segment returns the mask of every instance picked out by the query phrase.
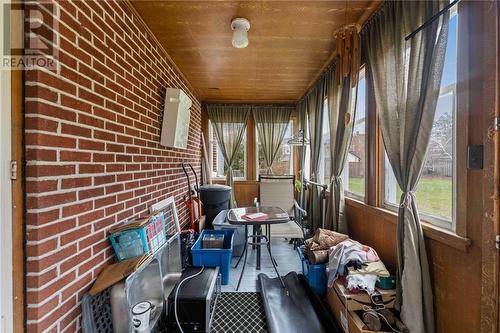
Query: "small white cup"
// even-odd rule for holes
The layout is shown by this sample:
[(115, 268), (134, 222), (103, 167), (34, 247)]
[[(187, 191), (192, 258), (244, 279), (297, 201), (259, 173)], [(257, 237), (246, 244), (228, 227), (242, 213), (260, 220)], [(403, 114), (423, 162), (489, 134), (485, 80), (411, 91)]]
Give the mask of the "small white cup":
[(149, 325), (150, 317), (152, 306), (151, 302), (147, 301), (142, 302), (138, 303), (132, 308), (132, 319), (134, 327), (134, 332), (144, 332), (149, 329)]

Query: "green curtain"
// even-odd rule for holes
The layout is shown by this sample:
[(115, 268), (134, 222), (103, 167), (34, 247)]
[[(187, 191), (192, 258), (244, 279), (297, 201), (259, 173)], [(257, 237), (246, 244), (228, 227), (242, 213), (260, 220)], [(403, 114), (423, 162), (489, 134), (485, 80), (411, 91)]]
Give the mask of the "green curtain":
[(326, 87), (328, 102), (330, 141), (330, 173), (331, 177), (329, 186), (330, 192), (327, 204), (327, 215), (325, 223), (325, 228), (347, 234), (347, 224), (344, 215), (344, 193), (341, 175), (344, 168), (349, 149), (353, 128), (356, 110), (357, 86), (357, 82), (352, 83), (352, 76), (357, 80), (357, 75), (338, 78), (335, 68), (331, 68), (327, 73), (326, 78)]
[[(307, 98), (303, 98), (297, 105), (297, 112), (298, 128), (302, 133), (304, 140), (308, 138), (307, 113)], [(301, 182), (305, 179), (307, 179), (308, 175), (305, 175), (305, 167), (306, 149), (307, 151), (306, 145), (302, 146), (297, 146), (298, 156), (300, 156), (299, 174), (299, 178)], [(302, 208), (306, 207), (305, 201), (305, 197), (306, 189), (303, 187), (300, 193), (299, 204)], [(302, 182), (301, 184), (302, 188), (303, 186)]]
[(238, 207), (234, 195), (233, 178), (233, 168), (234, 158), (243, 138), (251, 108), (250, 106), (242, 105), (207, 105), (208, 116), (213, 126), (227, 169), (226, 184), (233, 188), (231, 192), (231, 207)]
[[(307, 112), (309, 124), (310, 142), (310, 181), (322, 183), (322, 179), (319, 179), (321, 150), (322, 142), (323, 116), (324, 110), (325, 88), (325, 77), (322, 77), (311, 90), (306, 97), (307, 99)], [(316, 186), (312, 186), (308, 189), (309, 193), (308, 211), (310, 223), (313, 232), (318, 228), (322, 227), (322, 214), (320, 200), (320, 188)]]
[(256, 125), (258, 134), (262, 149), (267, 170), (267, 174), (273, 174), (272, 165), (278, 153), (290, 122), (290, 116), (292, 111), (292, 107), (274, 106), (252, 106), (252, 111)]
[(447, 12), (406, 42), (405, 37), (444, 7), (449, 1), (391, 1), (385, 3), (381, 10), (368, 25), (362, 37), (364, 50), (372, 73), (371, 78), (380, 119), (383, 139), (388, 158), (402, 192), (398, 215), (397, 238), (398, 271), (397, 276), (397, 306), (401, 311), (401, 317), (412, 333), (431, 333), (435, 331), (432, 290), (428, 262), (423, 234), (416, 203), (415, 191), (423, 166), (431, 131), (439, 93), (447, 41), (449, 13)]

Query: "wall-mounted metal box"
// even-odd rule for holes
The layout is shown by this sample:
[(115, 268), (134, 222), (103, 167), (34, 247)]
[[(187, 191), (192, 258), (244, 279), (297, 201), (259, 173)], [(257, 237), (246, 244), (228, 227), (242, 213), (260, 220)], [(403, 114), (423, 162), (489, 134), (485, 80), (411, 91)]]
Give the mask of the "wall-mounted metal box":
[(167, 88), (166, 93), (162, 126), (160, 143), (164, 146), (185, 149), (187, 148), (189, 130), (190, 116), (190, 108), (192, 105), (192, 101), (181, 89), (171, 88)]

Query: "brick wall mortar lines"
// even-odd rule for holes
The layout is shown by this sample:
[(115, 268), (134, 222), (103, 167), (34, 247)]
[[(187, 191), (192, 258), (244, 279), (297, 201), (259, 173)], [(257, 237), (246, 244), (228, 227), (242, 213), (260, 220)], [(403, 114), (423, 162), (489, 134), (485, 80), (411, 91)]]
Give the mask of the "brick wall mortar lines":
[[(27, 244), (27, 316), (28, 332), (78, 332), (81, 325), (80, 300), (100, 270), (114, 258), (105, 233), (110, 226), (131, 217), (145, 214), (151, 204), (171, 195), (175, 196), (181, 222), (185, 225), (188, 221), (188, 214), (182, 202), (187, 186), (180, 165), (182, 161), (192, 162), (199, 174), (201, 114), (201, 105), (189, 85), (175, 69), (163, 49), (146, 31), (141, 20), (134, 17), (125, 3), (118, 1), (98, 2), (67, 2), (56, 4), (59, 29), (56, 43), (63, 61), (59, 74), (40, 69), (27, 74), (25, 85), (28, 92), (26, 100), (27, 144)], [(159, 146), (164, 91), (166, 87), (182, 88), (193, 100), (188, 150), (167, 149)]]

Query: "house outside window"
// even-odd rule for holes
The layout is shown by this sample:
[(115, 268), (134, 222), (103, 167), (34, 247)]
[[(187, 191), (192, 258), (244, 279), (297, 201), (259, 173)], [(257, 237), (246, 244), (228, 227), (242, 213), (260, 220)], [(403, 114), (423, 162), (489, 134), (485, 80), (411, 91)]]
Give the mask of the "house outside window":
[(330, 150), (330, 140), (329, 119), (329, 115), (328, 102), (325, 98), (324, 105), (323, 121), (322, 136), (322, 142), (320, 155), (319, 170), (319, 175), (318, 182), (322, 184), (329, 185), (330, 183), (330, 167), (331, 163)]
[[(225, 164), (223, 155), (216, 136), (210, 123), (209, 124), (210, 150), (210, 155), (211, 159), (210, 163), (211, 167), (211, 177), (214, 178), (224, 179), (227, 174), (227, 165)], [(238, 148), (233, 164), (233, 175), (234, 179), (244, 179), (246, 176), (246, 131), (245, 131), (242, 142)]]
[[(293, 174), (293, 149), (288, 143), (292, 136), (292, 122), (290, 121), (276, 157), (273, 163), (272, 167), (274, 175), (288, 175)], [(258, 160), (257, 163), (258, 170), (258, 174), (263, 175), (267, 174), (267, 170), (261, 144), (258, 135), (256, 135)]]
[[(456, 8), (450, 14), (449, 33), (440, 92), (435, 114), (434, 121), (423, 169), (417, 188), (416, 194), (418, 207), (423, 216), (423, 220), (439, 227), (455, 230), (456, 168), (456, 118), (457, 108), (456, 103), (457, 95), (456, 91), (457, 77), (457, 31), (458, 17)], [(384, 187), (385, 205), (390, 208), (397, 207), (401, 193), (388, 159), (385, 154), (384, 170), (385, 168)]]
[(366, 144), (366, 80), (364, 66), (359, 72), (357, 97), (353, 94), (352, 108), (356, 105), (356, 111), (352, 136), (351, 141), (342, 176), (344, 190), (347, 196), (359, 199), (363, 199), (365, 195), (366, 173), (366, 161), (367, 157)]

